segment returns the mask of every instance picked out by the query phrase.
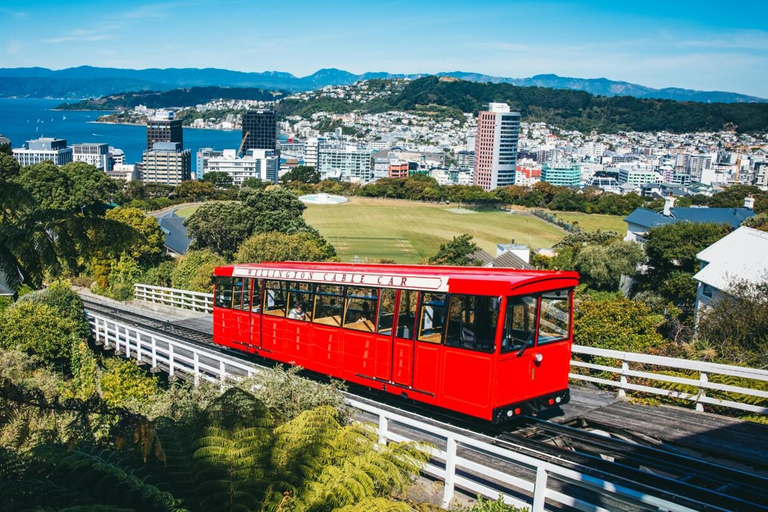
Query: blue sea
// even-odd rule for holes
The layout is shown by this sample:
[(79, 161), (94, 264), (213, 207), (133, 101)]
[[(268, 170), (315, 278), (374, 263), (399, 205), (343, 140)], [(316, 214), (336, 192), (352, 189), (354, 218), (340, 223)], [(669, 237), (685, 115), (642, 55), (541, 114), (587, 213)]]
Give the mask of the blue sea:
[[(45, 136), (66, 139), (69, 144), (80, 143), (106, 143), (125, 152), (127, 163), (141, 162), (142, 152), (146, 147), (146, 128), (141, 126), (115, 125), (93, 123), (98, 117), (106, 113), (102, 111), (54, 111), (55, 107), (61, 104), (63, 100), (39, 99), (0, 99), (0, 134), (10, 138), (14, 147), (20, 147), (28, 140)], [(211, 147), (215, 149), (235, 149), (240, 145), (241, 131), (230, 131), (191, 129), (184, 128), (184, 149), (191, 149), (193, 173), (196, 171), (196, 151), (202, 147)]]

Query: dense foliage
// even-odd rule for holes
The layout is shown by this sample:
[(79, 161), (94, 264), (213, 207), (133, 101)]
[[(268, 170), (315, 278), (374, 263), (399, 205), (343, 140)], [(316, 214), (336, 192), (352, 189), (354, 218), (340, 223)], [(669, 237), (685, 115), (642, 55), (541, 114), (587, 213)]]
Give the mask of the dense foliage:
[(441, 244), (436, 254), (429, 258), (429, 264), (434, 265), (459, 266), (478, 266), (482, 262), (471, 256), (480, 249), (473, 240), (472, 236), (468, 234), (464, 234), (453, 237), (451, 241)]
[(667, 341), (655, 329), (664, 318), (652, 315), (648, 307), (643, 303), (619, 296), (594, 298), (588, 297), (580, 301), (574, 315), (574, 343), (579, 345), (643, 353), (655, 352), (661, 351)]
[(489, 102), (508, 103), (513, 109), (521, 112), (523, 121), (549, 123), (563, 128), (586, 132), (649, 131), (669, 131), (678, 133), (704, 131), (716, 131), (735, 126), (738, 132), (765, 132), (768, 128), (768, 103), (700, 103), (650, 99), (641, 99), (625, 96), (608, 97), (596, 96), (580, 91), (534, 87), (520, 87), (508, 84), (481, 83), (459, 80), (442, 80), (437, 77), (427, 77), (409, 82), (402, 91), (397, 94), (369, 102), (364, 108), (369, 111), (414, 110), (420, 105), (433, 105), (456, 108), (464, 112), (474, 113), (486, 108)]
[(238, 263), (256, 263), (268, 261), (274, 262), (287, 261), (324, 261), (334, 258), (336, 254), (335, 249), (323, 237), (305, 232), (290, 234), (286, 234), (278, 232), (256, 233), (242, 243), (234, 257), (234, 261)]
[(73, 103), (63, 103), (56, 108), (63, 110), (116, 110), (131, 109), (137, 106), (142, 105), (153, 108), (189, 107), (210, 102), (217, 99), (244, 99), (260, 101), (271, 101), (284, 97), (285, 93), (278, 91), (271, 91), (247, 87), (235, 88), (209, 86), (205, 87), (195, 87), (165, 91), (144, 91), (113, 94), (96, 99), (88, 99)]

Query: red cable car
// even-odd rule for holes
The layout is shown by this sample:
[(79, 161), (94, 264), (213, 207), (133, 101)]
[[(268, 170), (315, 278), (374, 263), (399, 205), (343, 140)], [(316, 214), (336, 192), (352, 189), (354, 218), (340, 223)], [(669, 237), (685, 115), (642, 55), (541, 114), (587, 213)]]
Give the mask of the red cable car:
[(494, 268), (287, 262), (231, 265), (215, 268), (214, 343), (226, 346), (451, 410), (495, 422), (567, 402), (572, 338), (572, 294), (579, 281), (576, 272), (528, 271)]

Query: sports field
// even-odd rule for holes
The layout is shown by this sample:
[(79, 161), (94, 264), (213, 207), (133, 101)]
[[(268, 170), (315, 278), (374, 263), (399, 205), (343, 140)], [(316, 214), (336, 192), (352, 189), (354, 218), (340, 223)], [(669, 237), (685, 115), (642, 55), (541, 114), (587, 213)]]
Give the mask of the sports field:
[[(357, 257), (361, 259), (390, 259), (400, 263), (419, 263), (435, 253), (441, 244), (460, 234), (469, 233), (481, 248), (495, 256), (496, 243), (508, 243), (512, 238), (533, 248), (550, 247), (562, 239), (565, 234), (563, 230), (528, 214), (521, 208), (514, 214), (493, 210), (477, 211), (451, 206), (406, 201), (351, 197), (348, 203), (336, 205), (308, 205), (304, 215), (308, 223), (317, 229), (335, 247), (341, 261), (349, 261)], [(570, 212), (552, 212), (564, 220), (575, 221), (585, 230), (609, 229), (622, 232), (627, 228), (621, 216), (599, 215)], [(181, 207), (176, 213), (183, 218), (191, 215), (199, 206)]]
[(587, 231), (595, 231), (599, 229), (604, 230), (611, 230), (621, 233), (625, 233), (627, 229), (627, 225), (623, 220), (625, 216), (594, 214), (589, 214), (577, 212), (550, 211), (560, 219), (571, 222), (576, 222), (578, 226)]
[(495, 256), (496, 243), (508, 243), (512, 238), (533, 248), (550, 247), (566, 234), (558, 228), (532, 216), (520, 213), (512, 214), (496, 211), (475, 212), (450, 206), (404, 201), (352, 197), (348, 203), (337, 205), (309, 205), (304, 214), (308, 223), (317, 229), (335, 248), (342, 261), (348, 261), (356, 257), (374, 259), (385, 258), (394, 260), (399, 263), (417, 263), (434, 254), (441, 244), (460, 234), (469, 233), (481, 248)]

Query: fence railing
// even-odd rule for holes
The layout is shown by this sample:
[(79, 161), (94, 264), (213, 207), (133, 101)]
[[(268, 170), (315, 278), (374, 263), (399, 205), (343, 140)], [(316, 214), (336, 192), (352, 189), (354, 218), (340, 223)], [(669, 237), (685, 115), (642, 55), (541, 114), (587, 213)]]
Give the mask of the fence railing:
[[(730, 377), (749, 380), (755, 383), (768, 383), (768, 370), (757, 369), (728, 365), (573, 345), (573, 355), (601, 358), (599, 363), (573, 358), (570, 367), (587, 369), (590, 374), (570, 373), (571, 379), (617, 388), (619, 396), (626, 396), (627, 392), (642, 392), (692, 402), (697, 411), (704, 411), (704, 404), (748, 412), (768, 415), (768, 408), (764, 401), (768, 399), (768, 385), (763, 389), (712, 381), (712, 377)], [(141, 284), (135, 284), (135, 295), (137, 299), (203, 312), (212, 312), (213, 294)], [(692, 372), (696, 377), (688, 377), (666, 374), (662, 372)], [(616, 366), (608, 366), (606, 359), (616, 361)], [(707, 391), (719, 393), (715, 396), (707, 395)]]
[[(648, 393), (693, 402), (697, 411), (703, 411), (705, 404), (761, 414), (768, 414), (768, 384), (762, 389), (713, 381), (713, 377), (721, 381), (750, 381), (758, 388), (763, 383), (768, 383), (768, 370), (628, 352), (573, 345), (573, 354), (591, 359), (599, 357), (599, 363), (572, 359), (570, 368), (586, 368), (591, 374), (570, 373), (570, 378), (616, 388), (620, 396), (625, 396), (628, 391)], [(708, 396), (707, 392), (716, 392), (721, 397)]]
[[(546, 502), (563, 505), (586, 512), (607, 511), (602, 505), (609, 498), (666, 511), (689, 512), (693, 509), (598, 478), (493, 445), (478, 439), (411, 418), (350, 398), (347, 405), (374, 419), (378, 427), (379, 443), (412, 441), (408, 432), (426, 433), (437, 441), (431, 450), (431, 459), (423, 469), (424, 473), (444, 483), (442, 502), (446, 507), (453, 501), (456, 488), (496, 500), (502, 493), (506, 503), (540, 512), (544, 511)], [(190, 343), (124, 323), (99, 313), (85, 310), (96, 341), (120, 355), (174, 375), (190, 378), (197, 384), (202, 379), (220, 383), (222, 388), (230, 381), (236, 381), (262, 370), (258, 366), (225, 353), (206, 349)], [(477, 460), (494, 461), (492, 466)]]
[(209, 293), (191, 291), (143, 284), (138, 283), (134, 285), (134, 298), (144, 301), (158, 303), (175, 307), (201, 312), (212, 313), (213, 307), (213, 294)]

